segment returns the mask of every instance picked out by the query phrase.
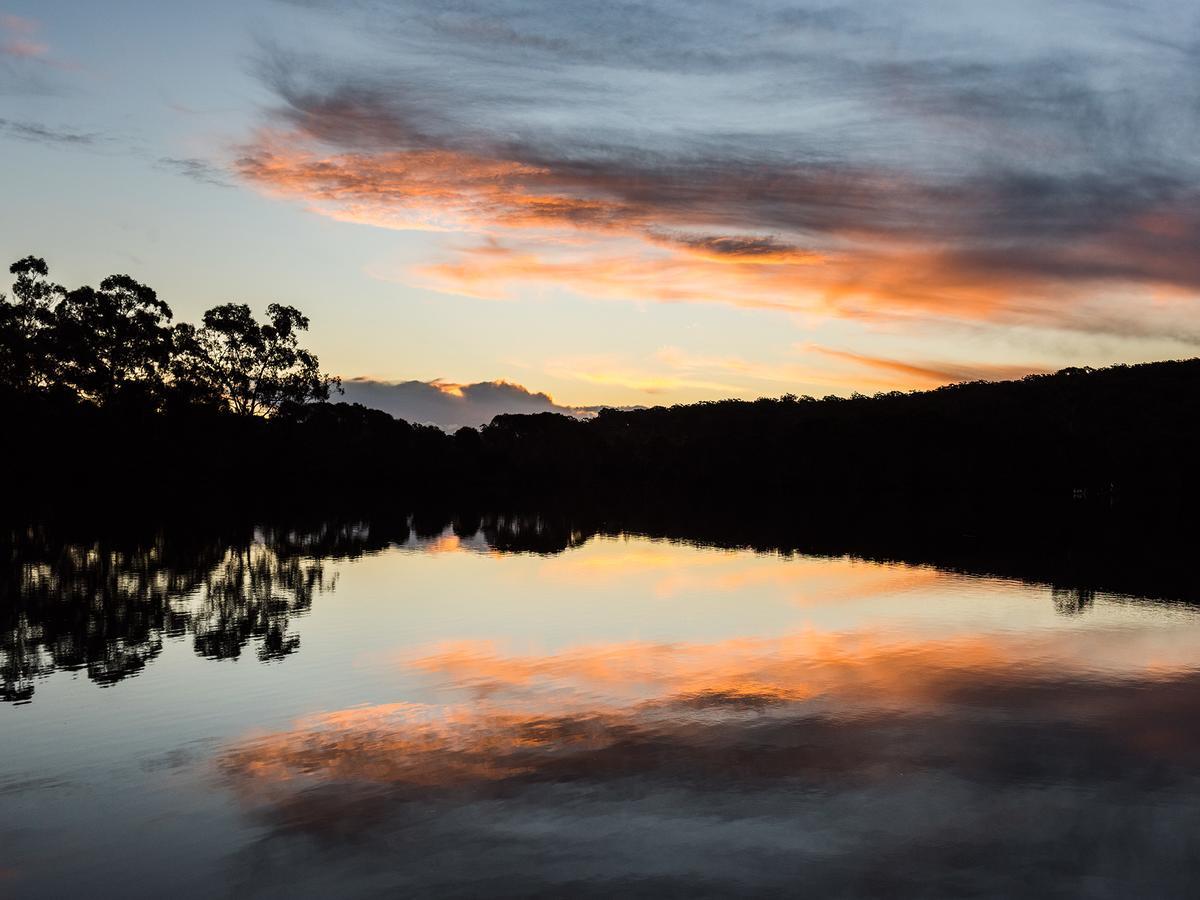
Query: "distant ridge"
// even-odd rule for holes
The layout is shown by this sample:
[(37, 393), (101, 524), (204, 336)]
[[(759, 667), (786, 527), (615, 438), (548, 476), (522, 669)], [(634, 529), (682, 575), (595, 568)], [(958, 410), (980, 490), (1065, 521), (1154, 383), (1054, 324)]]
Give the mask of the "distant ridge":
[(1034, 530), (1055, 521), (1122, 520), (1138, 527), (1191, 527), (1200, 506), (1200, 359), (1077, 369), (1001, 382), (969, 382), (926, 391), (821, 399), (791, 396), (751, 401), (729, 400), (635, 410), (600, 409), (588, 420), (551, 412), (498, 415), (482, 429), (464, 428), (453, 433), (409, 423), (353, 403), (287, 404), (270, 420), (201, 407), (161, 411), (127, 406), (102, 407), (61, 393), (9, 393), (0, 398), (0, 413), (11, 427), (0, 458), (13, 477), (13, 496), (71, 504), (94, 494), (186, 504), (220, 502), (277, 507), (428, 504), (531, 508), (543, 503), (607, 506), (700, 503), (744, 516), (790, 514), (800, 519), (869, 528), (944, 524), (959, 531), (984, 531), (1012, 526)]

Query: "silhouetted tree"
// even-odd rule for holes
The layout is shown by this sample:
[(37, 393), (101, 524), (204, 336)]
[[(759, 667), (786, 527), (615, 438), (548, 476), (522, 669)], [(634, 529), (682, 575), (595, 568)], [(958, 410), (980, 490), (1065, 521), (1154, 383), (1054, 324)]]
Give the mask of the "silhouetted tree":
[(54, 345), (59, 355), (58, 378), (83, 397), (103, 403), (132, 391), (151, 398), (161, 391), (172, 351), (171, 310), (152, 289), (125, 275), (112, 275), (102, 281), (99, 290), (86, 285), (63, 295), (54, 317)]
[(207, 310), (200, 329), (185, 324), (176, 329), (175, 378), (193, 386), (198, 397), (217, 398), (239, 415), (271, 415), (283, 405), (327, 400), (332, 389), (340, 389), (340, 381), (320, 372), (317, 356), (299, 346), (299, 332), (308, 329), (309, 319), (294, 307), (272, 304), (267, 308), (268, 323), (262, 325), (254, 319), (248, 306), (241, 304), (227, 304)]
[(64, 292), (62, 288), (48, 279), (48, 268), (44, 260), (30, 255), (10, 265), (10, 272), (16, 276), (11, 300), (0, 293), (0, 384), (22, 390), (44, 386), (52, 376), (49, 333), (53, 324), (55, 304), (60, 300)]

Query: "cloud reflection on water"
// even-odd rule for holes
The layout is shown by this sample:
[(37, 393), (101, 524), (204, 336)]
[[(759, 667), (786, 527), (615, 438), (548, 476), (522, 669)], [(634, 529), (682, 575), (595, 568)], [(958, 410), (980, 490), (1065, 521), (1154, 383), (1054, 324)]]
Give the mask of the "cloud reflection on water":
[[(703, 893), (773, 891), (804, 882), (820, 893), (869, 891), (885, 876), (901, 895), (1014, 890), (1035, 869), (1062, 885), (1097, 871), (1114, 886), (1156, 878), (1166, 894), (1190, 875), (1127, 867), (1140, 845), (1160, 839), (1166, 821), (1178, 828), (1156, 854), (1191, 854), (1200, 813), (1188, 802), (1200, 757), (1200, 677), (1189, 641), (1139, 642), (1124, 628), (1037, 633), (974, 634), (938, 639), (896, 634), (799, 632), (775, 638), (736, 638), (705, 643), (610, 642), (549, 653), (512, 654), (491, 643), (451, 642), (406, 655), (401, 668), (429, 683), (442, 702), (355, 707), (305, 718), (291, 730), (247, 737), (223, 754), (220, 771), (276, 842), (305, 835), (321, 847), (359, 845), (377, 866), (381, 845), (397, 856), (388, 863), (427, 889), (521, 893), (675, 889)], [(447, 842), (471, 852), (467, 869), (436, 871)]]

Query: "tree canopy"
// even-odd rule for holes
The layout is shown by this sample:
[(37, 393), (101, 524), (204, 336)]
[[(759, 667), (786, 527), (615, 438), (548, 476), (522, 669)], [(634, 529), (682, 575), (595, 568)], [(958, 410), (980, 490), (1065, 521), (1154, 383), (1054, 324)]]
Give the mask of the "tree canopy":
[(29, 256), (12, 264), (9, 272), (15, 276), (11, 300), (0, 293), (0, 383), (13, 388), (45, 386), (49, 379), (49, 353), (52, 348), (49, 338), (54, 322), (54, 310), (64, 293), (61, 287), (49, 281), (47, 264), (40, 258)]
[(152, 289), (125, 275), (115, 275), (102, 280), (99, 290), (84, 286), (66, 293), (57, 306), (52, 343), (60, 354), (58, 379), (85, 398), (103, 402), (110, 401), (129, 391), (152, 395), (161, 392), (172, 349), (171, 309)]
[(225, 403), (238, 414), (261, 415), (275, 413), (282, 405), (328, 400), (331, 390), (340, 386), (337, 380), (321, 373), (317, 357), (299, 345), (299, 332), (307, 330), (310, 320), (294, 307), (277, 304), (268, 305), (266, 324), (256, 321), (247, 305), (231, 303), (212, 308), (204, 314), (202, 328), (185, 325), (177, 329), (175, 367), (176, 377), (192, 386), (205, 398)]
[(337, 379), (322, 373), (316, 355), (300, 345), (299, 333), (308, 329), (309, 319), (293, 306), (270, 304), (265, 324), (257, 322), (246, 304), (223, 304), (207, 310), (199, 328), (187, 323), (172, 324), (172, 311), (153, 289), (125, 274), (110, 275), (96, 288), (87, 285), (68, 290), (50, 280), (46, 261), (30, 255), (9, 267), (15, 278), (11, 299), (0, 293), (0, 386), (25, 393), (57, 388), (99, 405), (130, 399), (155, 407), (170, 402), (220, 407), (244, 416), (271, 416), (284, 406), (328, 400), (331, 390), (341, 388)]

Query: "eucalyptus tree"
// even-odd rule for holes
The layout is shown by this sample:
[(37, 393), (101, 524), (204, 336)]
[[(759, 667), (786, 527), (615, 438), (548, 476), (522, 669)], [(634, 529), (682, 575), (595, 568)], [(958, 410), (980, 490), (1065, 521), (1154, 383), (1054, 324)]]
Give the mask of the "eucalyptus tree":
[(11, 264), (9, 272), (15, 276), (11, 298), (0, 293), (0, 384), (22, 390), (46, 386), (53, 378), (53, 350), (51, 337), (56, 307), (65, 292), (62, 287), (50, 281), (47, 264), (40, 258), (28, 256)]
[(201, 328), (181, 324), (175, 328), (174, 375), (178, 388), (198, 400), (208, 400), (223, 404), (235, 413), (248, 416), (271, 416), (285, 405), (328, 400), (332, 390), (340, 390), (340, 380), (321, 373), (317, 357), (299, 344), (299, 333), (308, 329), (309, 319), (293, 306), (276, 304), (268, 306), (266, 323), (257, 322), (247, 305), (230, 303), (212, 308), (204, 314)]
[(67, 292), (58, 305), (54, 319), (54, 343), (58, 353), (58, 378), (81, 396), (102, 403), (133, 394), (152, 401), (160, 395), (170, 364), (173, 348), (172, 313), (170, 307), (158, 297), (154, 290), (127, 275), (113, 275), (103, 279), (98, 290), (87, 285)]

